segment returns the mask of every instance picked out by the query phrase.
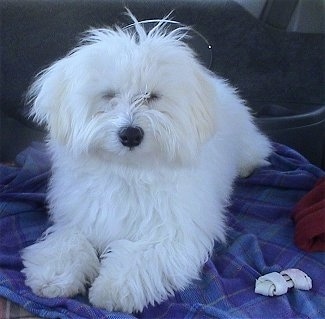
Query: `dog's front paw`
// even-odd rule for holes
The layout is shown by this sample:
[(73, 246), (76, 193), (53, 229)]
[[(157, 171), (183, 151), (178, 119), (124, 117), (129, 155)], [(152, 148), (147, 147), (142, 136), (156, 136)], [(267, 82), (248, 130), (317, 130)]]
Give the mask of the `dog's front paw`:
[(106, 255), (102, 260), (99, 276), (95, 280), (89, 291), (89, 300), (95, 306), (106, 309), (110, 311), (115, 310), (129, 313), (142, 311), (148, 304), (161, 301), (163, 293), (158, 290), (162, 283), (155, 267), (151, 267), (148, 261), (150, 254), (145, 258), (139, 244), (126, 240), (120, 240), (111, 244), (111, 252)]
[(78, 285), (71, 277), (50, 265), (44, 265), (42, 267), (34, 265), (26, 267), (22, 271), (26, 277), (25, 283), (30, 287), (35, 294), (39, 296), (51, 298), (58, 297), (67, 297), (72, 296), (80, 292), (84, 292), (84, 285)]
[[(116, 295), (115, 298), (111, 291), (111, 286), (108, 281), (109, 280), (103, 280), (103, 278), (102, 277), (99, 281), (98, 277), (94, 282), (92, 286), (89, 290), (89, 300), (91, 304), (99, 308), (101, 308), (105, 309), (109, 311), (118, 310), (118, 302), (116, 300)], [(123, 311), (123, 309), (119, 309), (119, 310)]]
[(118, 311), (130, 313), (138, 311), (142, 311), (145, 305), (143, 301), (141, 303), (142, 288), (137, 282), (131, 289), (130, 284), (133, 280), (126, 275), (123, 280), (119, 275), (114, 276), (114, 277), (106, 273), (105, 275), (103, 274), (97, 277), (89, 291), (89, 300), (94, 306), (105, 309), (109, 311)]
[(44, 239), (26, 248), (22, 252), (22, 259), (25, 268), (22, 271), (26, 277), (25, 284), (30, 287), (35, 294), (46, 297), (69, 297), (86, 291), (85, 286), (88, 282), (92, 282), (98, 274), (99, 262), (97, 255), (94, 249), (82, 234), (69, 232), (63, 233), (56, 234), (54, 232)]

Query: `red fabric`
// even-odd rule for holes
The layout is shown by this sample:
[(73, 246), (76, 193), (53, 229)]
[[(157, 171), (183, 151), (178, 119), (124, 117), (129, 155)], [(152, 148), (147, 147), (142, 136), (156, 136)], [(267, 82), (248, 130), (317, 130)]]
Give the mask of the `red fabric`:
[(293, 215), (293, 219), (296, 223), (295, 232), (295, 244), (300, 248), (306, 251), (312, 252), (319, 251), (325, 251), (325, 177), (322, 177), (317, 183), (314, 188), (301, 199), (294, 208)]

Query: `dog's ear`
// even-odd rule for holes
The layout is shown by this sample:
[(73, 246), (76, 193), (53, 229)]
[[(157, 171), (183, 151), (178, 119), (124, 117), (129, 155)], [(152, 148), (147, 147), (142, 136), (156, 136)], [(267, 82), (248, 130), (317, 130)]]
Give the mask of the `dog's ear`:
[(194, 95), (195, 97), (192, 104), (192, 113), (196, 121), (194, 121), (200, 142), (204, 142), (214, 134), (216, 129), (216, 91), (214, 83), (214, 79), (212, 75), (203, 67), (200, 64), (199, 67), (194, 70), (194, 74), (196, 81), (194, 91)]
[(71, 114), (66, 106), (66, 98), (68, 95), (70, 85), (66, 75), (67, 58), (64, 58), (56, 62), (39, 74), (27, 93), (28, 102), (31, 107), (29, 115), (37, 122), (42, 125), (45, 125), (49, 132), (51, 137), (65, 144), (69, 138), (70, 132)]

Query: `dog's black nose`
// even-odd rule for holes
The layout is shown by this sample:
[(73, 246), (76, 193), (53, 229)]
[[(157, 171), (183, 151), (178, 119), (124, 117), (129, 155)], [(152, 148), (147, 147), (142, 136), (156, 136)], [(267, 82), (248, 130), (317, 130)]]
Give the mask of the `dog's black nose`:
[(126, 127), (120, 130), (119, 135), (120, 140), (123, 145), (130, 148), (138, 146), (142, 142), (144, 134), (144, 133), (143, 129), (139, 127), (135, 127), (129, 126), (130, 127)]

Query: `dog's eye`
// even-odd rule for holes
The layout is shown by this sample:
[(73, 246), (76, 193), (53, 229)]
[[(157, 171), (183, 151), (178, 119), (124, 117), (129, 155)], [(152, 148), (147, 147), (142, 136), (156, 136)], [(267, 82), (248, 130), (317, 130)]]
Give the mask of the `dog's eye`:
[(150, 93), (150, 98), (148, 98), (152, 101), (158, 100), (159, 99), (159, 95), (156, 93)]
[(159, 95), (157, 93), (151, 92), (147, 92), (149, 93), (145, 93), (145, 100), (148, 102), (153, 102), (159, 99)]
[(103, 95), (104, 100), (105, 99), (110, 100), (116, 97), (116, 92), (112, 91), (109, 91), (107, 92)]

